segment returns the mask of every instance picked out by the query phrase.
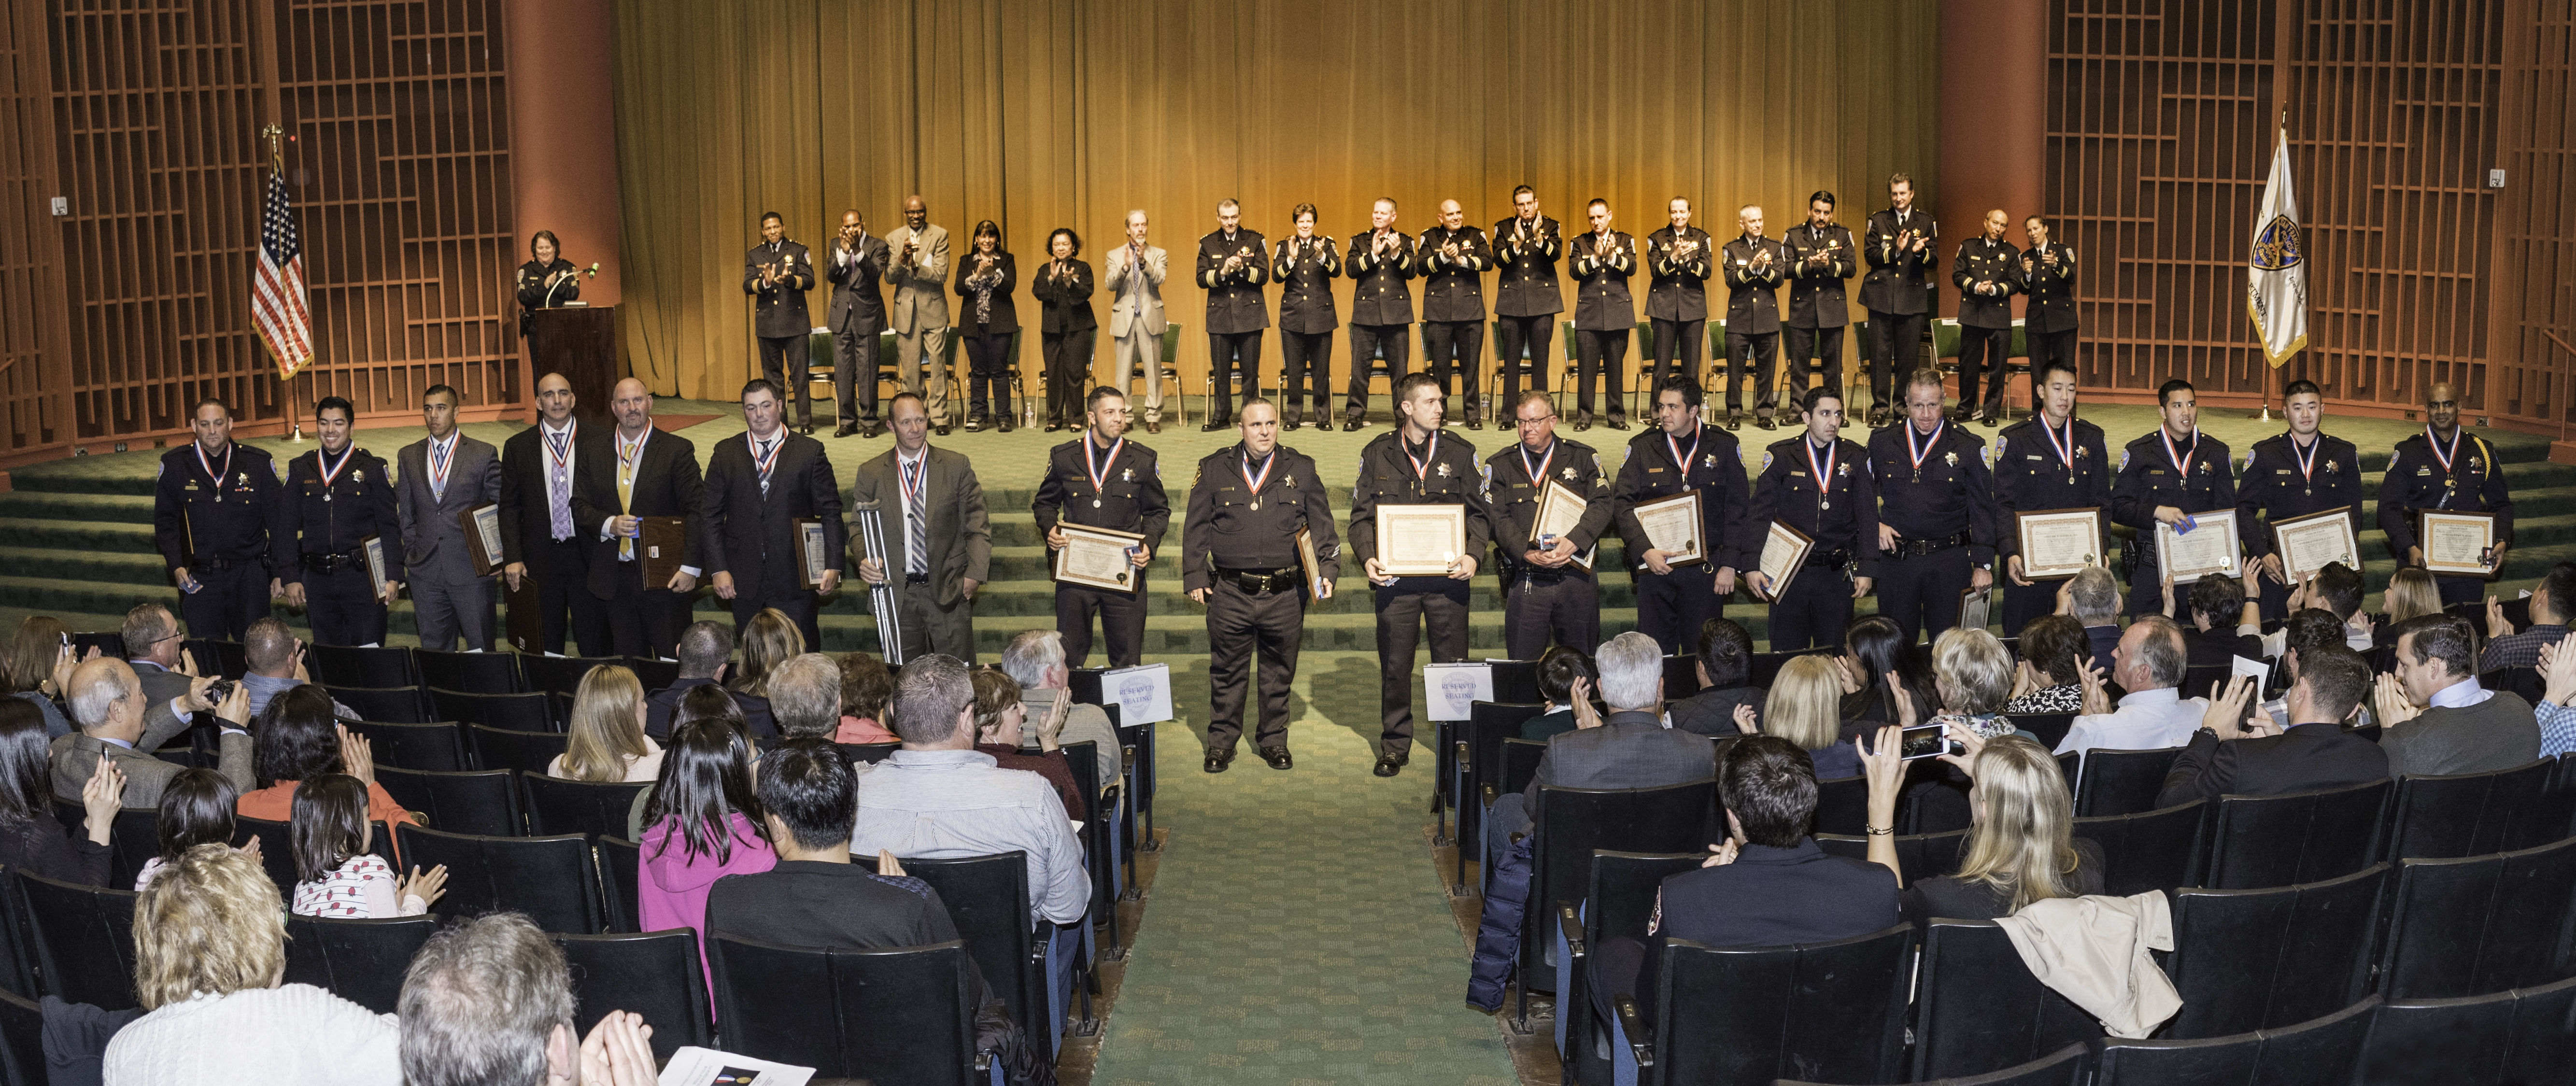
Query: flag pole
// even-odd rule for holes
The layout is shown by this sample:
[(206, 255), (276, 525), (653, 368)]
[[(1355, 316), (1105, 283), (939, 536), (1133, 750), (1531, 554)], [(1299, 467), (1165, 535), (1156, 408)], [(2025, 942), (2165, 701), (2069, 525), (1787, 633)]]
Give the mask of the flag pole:
[[(261, 128), (260, 134), (267, 142), (273, 177), (284, 174), (282, 147), (282, 126), (272, 121)], [(295, 380), (291, 377), (286, 380), (288, 387), (286, 401), (290, 424), (289, 443), (300, 443), (302, 439), (300, 422), (301, 413)]]
[[(2252, 413), (2247, 417), (2259, 421), (2273, 421), (2269, 411), (2269, 397), (2278, 367), (2272, 363), (2267, 348), (2262, 381), (2262, 403), (2257, 412)], [(2279, 112), (2276, 140), (2286, 141), (2287, 108), (2285, 104)]]

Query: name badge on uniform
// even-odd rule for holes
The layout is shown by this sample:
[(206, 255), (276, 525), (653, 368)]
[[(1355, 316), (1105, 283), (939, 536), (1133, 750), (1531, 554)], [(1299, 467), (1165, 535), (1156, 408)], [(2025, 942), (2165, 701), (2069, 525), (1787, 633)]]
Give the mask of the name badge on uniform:
[(1660, 473), (1665, 470), (1660, 467), (1650, 467), (1646, 469), (1649, 474)]

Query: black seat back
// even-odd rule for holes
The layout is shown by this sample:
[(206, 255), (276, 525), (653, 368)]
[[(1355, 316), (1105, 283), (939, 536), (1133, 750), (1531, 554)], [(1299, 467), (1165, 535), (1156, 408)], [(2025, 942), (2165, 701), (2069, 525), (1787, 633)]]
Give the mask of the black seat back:
[(1556, 903), (1575, 901), (1587, 888), (1596, 851), (1644, 853), (1701, 852), (1715, 796), (1714, 778), (1659, 788), (1605, 790), (1542, 787), (1534, 828), (1536, 834), (1520, 952), (1521, 982), (1525, 987), (1537, 982), (1544, 942), (1538, 934), (1555, 914)]
[(44, 1018), (40, 1004), (12, 992), (0, 991), (0, 1081), (9, 1086), (49, 1086), (49, 1068), (44, 1048)]
[(2576, 977), (2542, 986), (2519, 989), (2513, 1025), (2508, 1041), (2507, 1055), (2501, 1081), (2526, 1084), (2557, 1083), (2561, 1086), (2576, 1080)]
[(712, 1045), (709, 994), (695, 930), (683, 928), (659, 932), (582, 935), (555, 933), (551, 937), (566, 958), (576, 1002), (575, 1023), (595, 1023), (613, 1009), (638, 1013), (654, 1028), (650, 1041), (656, 1060), (666, 1062), (679, 1047)]
[[(522, 654), (519, 662), (525, 685), (519, 689), (537, 692), (549, 692), (571, 695), (576, 693), (580, 683), (592, 668), (603, 665), (626, 666), (627, 660), (619, 657), (568, 657)], [(648, 694), (668, 685), (646, 681), (641, 683)], [(432, 679), (430, 684), (465, 689), (482, 689), (474, 686), (455, 686)], [(644, 679), (639, 671), (639, 682)]]
[(622, 663), (635, 673), (643, 689), (650, 692), (666, 688), (677, 683), (679, 675), (679, 666), (676, 660), (629, 656)]
[(1691, 653), (1663, 657), (1665, 695), (1668, 700), (1678, 700), (1692, 696), (1702, 688), (1697, 669), (1697, 657)]
[(334, 700), (363, 720), (397, 723), (428, 723), (434, 721), (427, 698), (420, 687), (407, 685), (385, 687), (326, 685), (325, 689)]
[(1918, 1081), (1984, 1074), (2103, 1036), (2099, 1023), (2087, 1012), (2038, 980), (2029, 970), (2001, 926), (1990, 920), (1935, 919), (1925, 928), (1914, 1007), (1913, 1078)]
[(368, 738), (375, 765), (431, 772), (458, 772), (472, 768), (467, 757), (463, 732), (455, 722), (409, 723), (368, 721), (341, 721), (350, 732)]
[(135, 954), (131, 931), (137, 894), (131, 891), (78, 886), (17, 870), (15, 891), (30, 939), (33, 963), (44, 979), (46, 992), (71, 1003), (86, 1003), (111, 1011), (140, 1006), (133, 984)]
[(578, 834), (588, 836), (618, 836), (627, 832), (628, 817), (636, 796), (653, 787), (654, 782), (597, 782), (575, 781), (522, 771), (518, 775), (525, 799), (529, 834), (535, 836)]
[(1748, 685), (1766, 690), (1775, 682), (1779, 673), (1789, 661), (1799, 656), (1820, 653), (1832, 653), (1838, 650), (1827, 648), (1812, 648), (1804, 650), (1785, 652), (1761, 652), (1750, 655), (1747, 681)]
[(2162, 1086), (2179, 1083), (2212, 1086), (2347, 1086), (2379, 998), (2373, 995), (2335, 1014), (2281, 1029), (2256, 1031), (2200, 1040), (2145, 1040), (2111, 1039), (2095, 1042), (2096, 1070), (2092, 1086)]
[[(114, 818), (110, 843), (112, 855), (110, 887), (131, 888), (143, 867), (158, 856), (158, 810), (154, 808), (125, 808)], [(72, 832), (79, 833), (76, 822), (63, 824), (74, 828)]]
[(900, 742), (865, 744), (834, 744), (846, 764), (853, 767), (863, 763), (872, 764), (882, 762), (901, 746)]
[(899, 859), (902, 869), (936, 889), (969, 953), (990, 988), (1037, 1044), (1045, 1045), (1053, 1035), (1045, 1029), (1048, 1011), (1043, 944), (1032, 930), (1028, 898), (1026, 853), (1016, 851), (961, 859)]
[(2147, 750), (2096, 749), (2084, 750), (2075, 797), (2075, 814), (2081, 818), (2135, 813), (2153, 810), (2164, 780), (2182, 748)]
[(602, 835), (594, 841), (593, 851), (601, 884), (604, 922), (615, 932), (632, 933), (640, 930), (639, 878), (641, 846), (618, 835)]
[(248, 672), (246, 647), (238, 641), (190, 638), (183, 641), (183, 650), (193, 658), (201, 675), (220, 675), (238, 678)]
[(2103, 852), (2106, 870), (2105, 894), (2128, 896), (2154, 889), (2168, 892), (2198, 882), (2202, 856), (2203, 822), (2210, 806), (2202, 799), (2171, 807), (2137, 814), (2075, 819), (2073, 837), (2092, 839)]
[[(1580, 910), (1580, 926), (1587, 948), (1598, 948), (1606, 938), (1645, 940), (1662, 879), (1696, 869), (1707, 856), (1704, 852), (1647, 853), (1595, 850)], [(1588, 992), (1587, 967), (1565, 970), (1575, 990), (1557, 992), (1558, 1017), (1557, 1048), (1576, 1064), (1577, 1081), (1596, 1081), (1611, 1074), (1608, 1062), (1595, 1055), (1594, 1036), (1601, 1027)], [(1562, 921), (1561, 911), (1574, 903), (1548, 902), (1545, 907), (1551, 925)]]
[(1515, 738), (1507, 738), (1502, 742), (1497, 785), (1503, 794), (1522, 793), (1535, 778), (1539, 767), (1545, 756), (1548, 744)]
[(1853, 836), (1864, 835), (1867, 820), (1868, 784), (1866, 776), (1846, 777), (1817, 780), (1817, 798), (1812, 824), (1814, 833)]
[(407, 966), (422, 944), (443, 925), (438, 915), (429, 915), (367, 919), (340, 919), (290, 915), (285, 925), (288, 937), (285, 982), (317, 986), (382, 1015), (395, 1013)]
[(2522, 766), (2492, 772), (2450, 775), (2406, 776), (2397, 781), (2390, 824), (2381, 856), (2387, 859), (2457, 858), (2507, 850), (2517, 816), (2526, 817), (2540, 806), (2556, 764), (2549, 760), (2537, 760)]
[[(1935, 1080), (1916, 1080), (1931, 1086), (2084, 1086), (2091, 1074), (2091, 1057), (2089, 1047), (2083, 1043), (2076, 1043), (2034, 1060), (1981, 1075)], [(1823, 1086), (1801, 1080), (1777, 1079), (1772, 1086)]]
[[(1899, 861), (1904, 885), (1911, 886), (1924, 879), (1949, 875), (1957, 870), (1962, 860), (1969, 830), (1962, 829), (1936, 833), (1898, 835), (1893, 838)], [(1864, 835), (1830, 835), (1819, 833), (1813, 839), (1828, 854), (1868, 860), (1868, 837)]]
[[(290, 823), (236, 815), (236, 848), (255, 838), (259, 844), (259, 858), (264, 869), (276, 885), (284, 902), (291, 908), (299, 872), (296, 864)], [(381, 856), (387, 846), (379, 841), (375, 847)]]
[[(328, 687), (388, 688), (417, 686), (420, 681), (412, 659), (413, 648), (407, 647), (358, 647), (317, 644), (307, 644), (305, 662), (312, 681)], [(354, 709), (357, 703), (342, 699)], [(368, 713), (370, 719), (401, 719), (397, 718), (378, 718)]]
[(1778, 947), (1713, 948), (1687, 940), (1672, 940), (1664, 946), (1654, 1029), (1659, 1082), (1755, 1086), (1792, 1073), (1836, 1083), (1893, 1082), (1901, 1076), (1900, 1057), (1915, 929), (1901, 923), (1882, 931), (1832, 942)]
[(2524, 666), (2497, 669), (2480, 674), (2481, 685), (2490, 690), (2513, 693), (2534, 704), (2542, 700), (2546, 687), (2545, 679), (2535, 667)]
[(2175, 1038), (2212, 1037), (2257, 1028), (2278, 1028), (2320, 1017), (2352, 1004), (2370, 991), (2373, 944), (2378, 931), (2378, 912), (2391, 869), (2383, 863), (2334, 880), (2263, 890), (2185, 889), (2171, 896), (2175, 949), (2165, 966), (2184, 1004), (2160, 1036)]
[(495, 728), (477, 724), (467, 724), (466, 731), (478, 766), (485, 770), (514, 770), (543, 774), (554, 759), (564, 754), (568, 743), (568, 733), (545, 731), (526, 731)]
[(550, 703), (548, 694), (541, 692), (480, 693), (432, 686), (427, 689), (430, 701), (439, 718), (498, 729), (533, 732), (561, 732), (563, 728)]
[(442, 651), (419, 648), (414, 650), (414, 663), (423, 685), (433, 688), (493, 694), (514, 693), (527, 690), (520, 669), (521, 654), (513, 652), (474, 652)]
[(405, 863), (425, 870), (442, 863), (449, 870), (446, 891), (438, 906), (449, 915), (469, 916), (498, 911), (525, 912), (543, 931), (574, 934), (598, 934), (602, 926), (597, 879), (588, 842), (580, 836), (512, 837), (455, 834), (405, 825), (396, 828)]
[(2441, 1083), (2447, 1086), (2498, 1086), (2521, 993), (2509, 990), (2486, 996), (2403, 1002), (2383, 1002), (2376, 1008), (2360, 1060), (2360, 1083)]
[[(1492, 785), (1498, 793), (1503, 791), (1501, 774), (1503, 743), (1508, 739), (1517, 738), (1525, 721), (1546, 711), (1546, 704), (1533, 700), (1529, 702), (1472, 702), (1469, 721), (1454, 725), (1455, 741), (1467, 747), (1463, 762), (1458, 763), (1459, 841), (1481, 841), (1481, 798), (1485, 785)], [(1453, 763), (1461, 757), (1454, 748), (1450, 755)]]
[(2359, 871), (2376, 860), (2381, 826), (2394, 783), (2384, 780), (2344, 788), (2274, 796), (2225, 796), (2211, 817), (2210, 843), (2204, 884), (2212, 888), (2233, 889), (2267, 888), (2322, 881)]
[(2576, 904), (2576, 838), (2537, 848), (2472, 858), (2399, 861), (2386, 935), (2381, 939), (2379, 992), (2392, 1000), (2414, 1000), (2480, 995), (2515, 987), (2550, 983), (2567, 976), (2571, 902)]
[(377, 783), (406, 809), (426, 815), (427, 827), (447, 832), (492, 836), (524, 836), (527, 832), (513, 772), (508, 770), (449, 772), (424, 772), (381, 765), (376, 768)]
[(1539, 703), (1544, 700), (1539, 686), (1537, 661), (1498, 660), (1491, 662), (1494, 700), (1498, 703)]
[(2031, 733), (2044, 748), (2053, 751), (2062, 742), (2078, 714), (2073, 712), (2039, 713), (2007, 714), (2007, 720), (2017, 728)]
[(708, 960), (716, 981), (716, 1018), (725, 1024), (724, 1049), (761, 1059), (815, 1068), (817, 1077), (863, 1077), (876, 1082), (960, 1086), (978, 1083), (967, 973), (970, 958), (961, 940), (910, 948), (820, 951), (793, 949), (719, 935), (709, 942)]

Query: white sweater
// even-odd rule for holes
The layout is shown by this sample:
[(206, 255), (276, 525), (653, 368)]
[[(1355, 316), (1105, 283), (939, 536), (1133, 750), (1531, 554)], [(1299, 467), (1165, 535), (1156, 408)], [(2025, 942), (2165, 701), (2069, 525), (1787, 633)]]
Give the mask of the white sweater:
[(401, 1086), (398, 1021), (393, 1014), (378, 1015), (322, 989), (301, 983), (168, 1004), (128, 1024), (111, 1040), (104, 1057), (104, 1082), (110, 1086)]

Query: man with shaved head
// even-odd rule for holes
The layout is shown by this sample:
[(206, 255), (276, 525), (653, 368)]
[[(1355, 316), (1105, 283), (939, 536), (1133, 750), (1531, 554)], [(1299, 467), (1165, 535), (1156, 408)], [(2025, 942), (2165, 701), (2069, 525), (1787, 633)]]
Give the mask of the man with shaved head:
[(568, 633), (579, 642), (581, 656), (610, 655), (604, 608), (586, 587), (588, 541), (579, 530), (572, 506), (576, 474), (587, 460), (599, 457), (600, 434), (574, 417), (578, 398), (564, 374), (549, 372), (536, 382), (538, 423), (513, 435), (503, 443), (500, 515), (508, 559), (502, 574), (512, 592), (523, 592), (534, 579), (543, 651), (560, 655), (566, 651)]
[[(2425, 401), (2426, 430), (2397, 443), (2380, 488), (2378, 518), (2392, 552), (2405, 567), (2425, 566), (2428, 557), (2423, 539), (2418, 537), (2421, 512), (2487, 513), (2493, 516), (2492, 545), (2483, 556), (2488, 569), (2502, 571), (2514, 528), (2513, 502), (2492, 445), (2461, 427), (2459, 393), (2453, 384), (2442, 382), (2431, 385)], [(2484, 591), (2487, 580), (2476, 575), (2435, 575), (2444, 604), (2476, 601)]]
[[(613, 387), (610, 407), (617, 423), (580, 465), (573, 497), (573, 518), (587, 552), (585, 572), (588, 594), (602, 603), (612, 654), (670, 658), (686, 615), (687, 597), (700, 577), (702, 540), (697, 515), (704, 487), (693, 445), (685, 436), (657, 431), (652, 423), (653, 393), (639, 380), (630, 376)], [(651, 555), (643, 531), (643, 518), (688, 518), (679, 570), (653, 585), (644, 582), (641, 563)]]
[[(1418, 251), (1423, 287), (1423, 331), (1425, 368), (1439, 384), (1444, 399), (1454, 390), (1464, 394), (1464, 415), (1468, 429), (1481, 429), (1485, 413), (1479, 395), (1485, 312), (1481, 273), (1493, 266), (1493, 255), (1483, 229), (1466, 223), (1461, 203), (1449, 198), (1438, 205), (1438, 225), (1421, 235)], [(1498, 420), (1511, 409), (1498, 402), (1493, 405)]]
[(895, 289), (888, 320), (897, 337), (898, 369), (906, 389), (922, 395), (931, 421), (942, 436), (950, 432), (946, 389), (949, 375), (947, 348), (951, 320), (946, 297), (950, 242), (946, 229), (929, 223), (926, 203), (920, 195), (911, 195), (903, 201), (903, 224), (884, 239), (893, 257), (885, 272), (886, 282)]
[[(1952, 265), (1952, 281), (1959, 293), (1959, 405), (1965, 421), (1999, 426), (2012, 321), (2011, 296), (2023, 289), (2018, 250), (2003, 238), (2010, 220), (2002, 209), (1986, 212), (1979, 236), (1964, 240)], [(1980, 374), (1991, 377), (1982, 402), (1979, 397)]]

